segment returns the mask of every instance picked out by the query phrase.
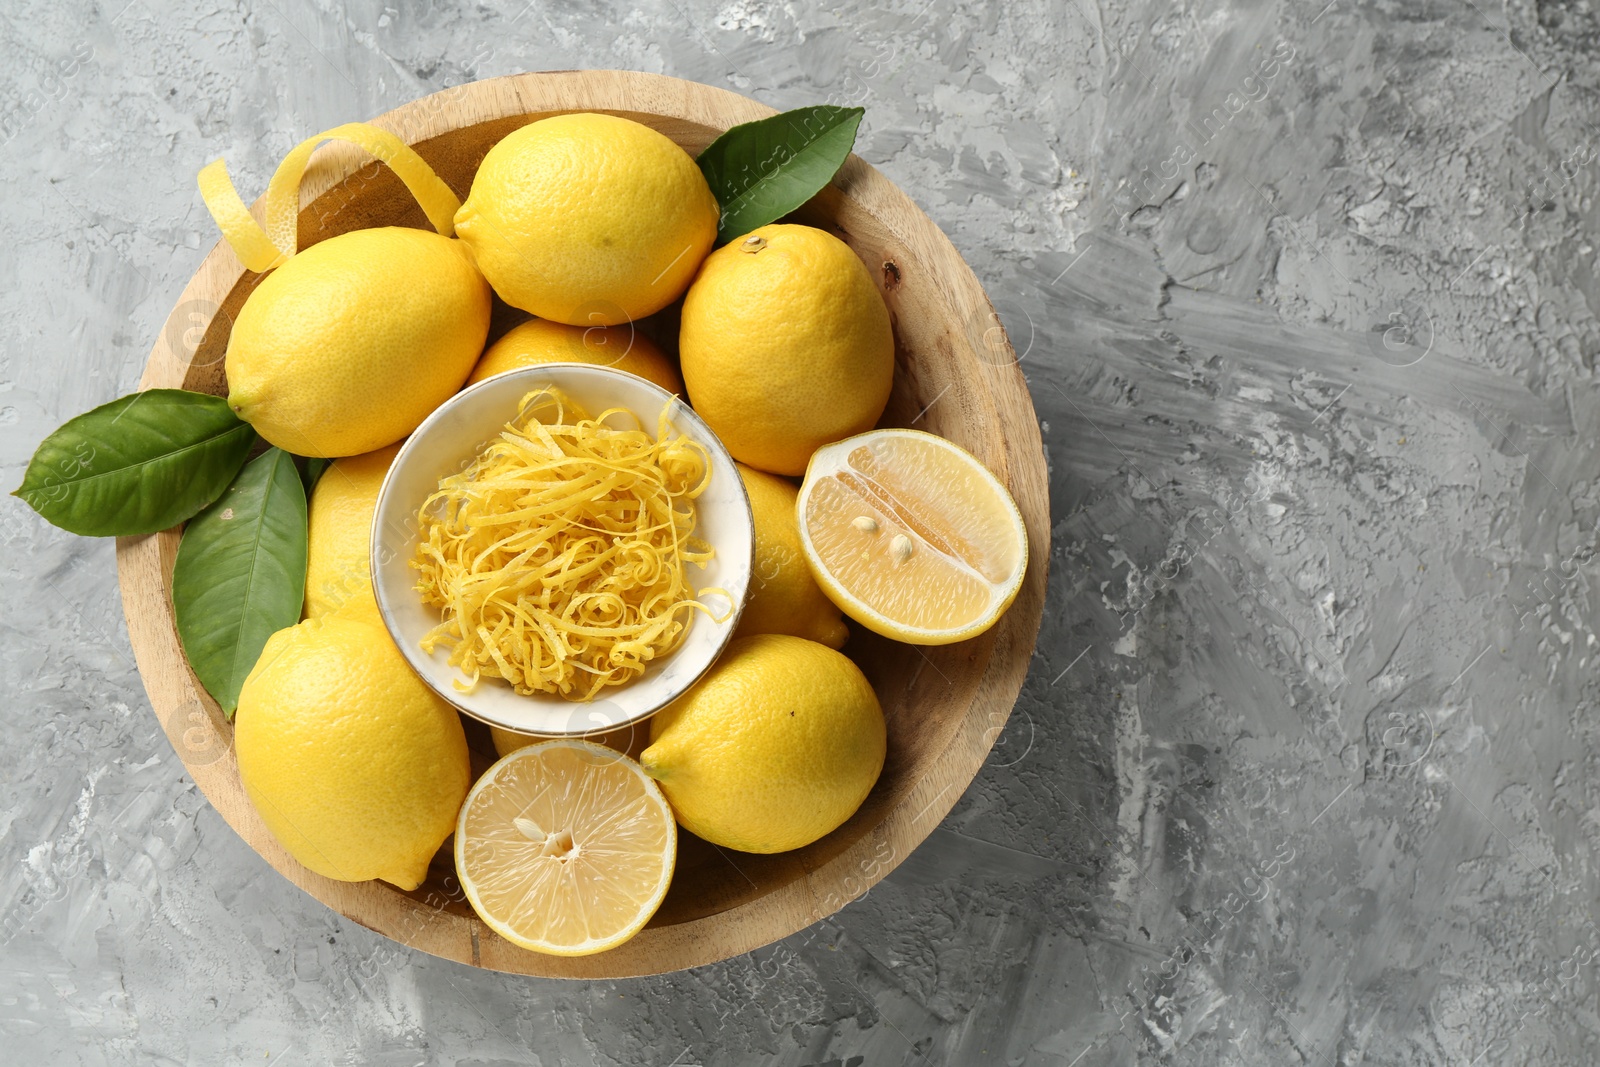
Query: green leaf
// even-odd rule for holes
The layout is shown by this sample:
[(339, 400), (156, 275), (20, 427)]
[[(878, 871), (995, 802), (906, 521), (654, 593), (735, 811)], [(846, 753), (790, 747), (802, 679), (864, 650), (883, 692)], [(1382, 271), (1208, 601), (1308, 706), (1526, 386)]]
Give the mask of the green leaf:
[(849, 156), (864, 109), (818, 104), (730, 128), (703, 151), (696, 161), (722, 208), (717, 243), (724, 243), (779, 218), (800, 207), (830, 181)]
[(91, 536), (140, 535), (165, 529), (187, 520), (220, 495), (243, 464), (256, 439), (251, 427), (237, 418), (223, 398), (183, 390), (152, 389), (120, 398), (66, 422), (38, 446), (20, 487), (13, 492), (53, 525), (74, 533)]
[(301, 458), (302, 465), (302, 480), (308, 497), (333, 460), (326, 458), (310, 457), (312, 458)]
[(245, 466), (233, 486), (186, 527), (176, 559), (172, 585), (172, 598), (179, 636), (189, 663), (202, 684), (231, 718), (237, 705), (239, 692), (268, 638), (278, 630), (297, 623), (302, 608), (307, 560), (307, 508), (305, 491), (292, 455), (272, 447)]

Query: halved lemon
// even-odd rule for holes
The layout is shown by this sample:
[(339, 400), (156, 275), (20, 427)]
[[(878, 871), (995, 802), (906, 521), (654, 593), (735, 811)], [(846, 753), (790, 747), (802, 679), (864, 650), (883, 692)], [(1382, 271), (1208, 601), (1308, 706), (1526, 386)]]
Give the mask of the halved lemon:
[(459, 814), (454, 845), (457, 871), (469, 901), (483, 921), (508, 941), (533, 951), (566, 956), (587, 955), (615, 947), (635, 935), (657, 910), (667, 890), (675, 864), (677, 833), (674, 817), (658, 785), (631, 759), (601, 745), (577, 740), (556, 740), (516, 750), (492, 765), (471, 789)]
[(819, 448), (811, 458), (797, 504), (803, 551), (820, 588), (851, 618), (885, 637), (914, 644), (943, 645), (975, 636), (992, 626), (1017, 595), (1027, 563), (1027, 539), (1020, 512), (1007, 490), (974, 456), (943, 438), (916, 430), (883, 428)]

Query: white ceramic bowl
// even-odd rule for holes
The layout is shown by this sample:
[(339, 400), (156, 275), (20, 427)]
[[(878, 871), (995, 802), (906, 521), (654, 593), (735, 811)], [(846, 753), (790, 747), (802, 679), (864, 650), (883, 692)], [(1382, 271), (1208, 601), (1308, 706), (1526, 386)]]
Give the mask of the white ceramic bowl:
[[(371, 538), (371, 565), (377, 602), (390, 633), (414, 669), (435, 692), (463, 712), (486, 723), (519, 732), (554, 737), (571, 737), (602, 732), (645, 719), (684, 692), (715, 662), (733, 633), (748, 590), (754, 537), (750, 503), (731, 456), (709, 427), (684, 403), (646, 379), (607, 367), (563, 363), (524, 368), (498, 375), (463, 390), (432, 413), (407, 440), (392, 463), (379, 495)], [(672, 425), (708, 449), (712, 464), (711, 482), (697, 502), (697, 536), (712, 544), (716, 556), (703, 570), (691, 565), (688, 576), (696, 589), (725, 589), (733, 601), (728, 619), (720, 623), (698, 612), (683, 643), (630, 684), (603, 690), (592, 702), (571, 701), (555, 696), (520, 696), (500, 680), (484, 678), (472, 693), (459, 692), (453, 683), (466, 677), (449, 665), (447, 649), (424, 654), (419, 642), (441, 620), (437, 610), (425, 604), (416, 589), (417, 571), (412, 568), (420, 526), (417, 512), (444, 477), (462, 470), (517, 412), (525, 394), (544, 387), (558, 388), (593, 415), (617, 406), (632, 411), (652, 433), (660, 410), (670, 402)], [(704, 602), (720, 613), (724, 603), (713, 593)]]

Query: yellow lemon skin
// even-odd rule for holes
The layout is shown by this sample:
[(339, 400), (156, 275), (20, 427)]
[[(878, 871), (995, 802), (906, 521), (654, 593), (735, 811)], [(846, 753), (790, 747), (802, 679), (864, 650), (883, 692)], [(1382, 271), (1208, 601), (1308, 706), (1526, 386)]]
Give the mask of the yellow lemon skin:
[(300, 455), (329, 458), (365, 454), (400, 440), (463, 384), (481, 351), (489, 326), (491, 291), (460, 242), (426, 231), (399, 226), (350, 231), (313, 245), (268, 274), (244, 304), (232, 329), (226, 361), (230, 406), (268, 442)]
[(379, 489), (401, 443), (397, 443), (370, 453), (337, 459), (325, 470), (313, 489), (308, 510), (308, 556), (304, 618), (315, 618), (331, 612), (347, 601), (353, 592), (370, 586), (370, 535)]
[(689, 691), (651, 719), (651, 744), (639, 759), (646, 772), (659, 782), (681, 826), (713, 844), (746, 852), (775, 853), (805, 846), (837, 828), (857, 810), (879, 776), (885, 758), (886, 732), (881, 707), (866, 677), (845, 655), (823, 645), (788, 635), (760, 635), (734, 639), (712, 670)]
[[(649, 728), (647, 722), (637, 722), (614, 730), (587, 735), (582, 740), (601, 745), (636, 759), (649, 742)], [(496, 753), (502, 758), (520, 749), (545, 742), (551, 738), (518, 733), (491, 725), (490, 731)]]
[(472, 384), (512, 369), (558, 362), (575, 362), (609, 367), (642, 377), (676, 395), (685, 395), (683, 383), (672, 361), (651, 341), (631, 325), (579, 327), (535, 318), (513, 328), (485, 351), (467, 381)]
[(715, 240), (720, 209), (695, 161), (668, 137), (646, 126), (612, 115), (579, 113), (545, 118), (513, 131), (490, 149), (476, 173), (469, 196), (455, 216), (456, 234), (473, 249), (477, 263), (503, 301), (544, 319), (582, 326), (619, 324), (651, 314), (680, 297)]
[(850, 636), (840, 610), (819, 587), (806, 561), (797, 516), (798, 489), (786, 480), (737, 463), (752, 509), (756, 545), (752, 562), (750, 592), (736, 629), (736, 635), (787, 634), (812, 640), (837, 650)]
[(894, 364), (894, 343), (889, 313), (867, 270), (849, 246), (826, 232), (806, 226), (780, 224), (762, 227), (709, 255), (684, 299), (680, 334), (682, 372), (694, 408), (720, 437), (735, 458), (758, 469), (784, 475), (803, 475), (810, 456), (818, 447), (873, 428), (890, 395)]
[(274, 837), (304, 866), (323, 876), (345, 881), (384, 880), (409, 891), (425, 879), (430, 860), (453, 830), (471, 780), (468, 748), (458, 714), (418, 680), (380, 622), (343, 610), (280, 631), (272, 636), (241, 690), (234, 735), (241, 780), (251, 801)]

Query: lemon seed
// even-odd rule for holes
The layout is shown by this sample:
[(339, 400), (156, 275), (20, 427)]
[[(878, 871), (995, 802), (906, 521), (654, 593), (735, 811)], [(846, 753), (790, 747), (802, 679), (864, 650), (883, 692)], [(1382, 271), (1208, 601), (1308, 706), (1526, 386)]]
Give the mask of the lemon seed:
[(869, 533), (876, 533), (879, 527), (877, 522), (873, 518), (864, 515), (856, 517), (852, 521), (852, 526), (858, 530)]
[(905, 535), (901, 534), (895, 536), (891, 542), (891, 550), (897, 563), (903, 563), (909, 558), (913, 551), (913, 545)]
[(540, 852), (541, 856), (565, 860), (576, 851), (576, 846), (570, 830), (563, 830), (547, 837)]
[(743, 241), (741, 247), (743, 251), (754, 253), (765, 247), (767, 242), (763, 237), (756, 235), (751, 235)]

